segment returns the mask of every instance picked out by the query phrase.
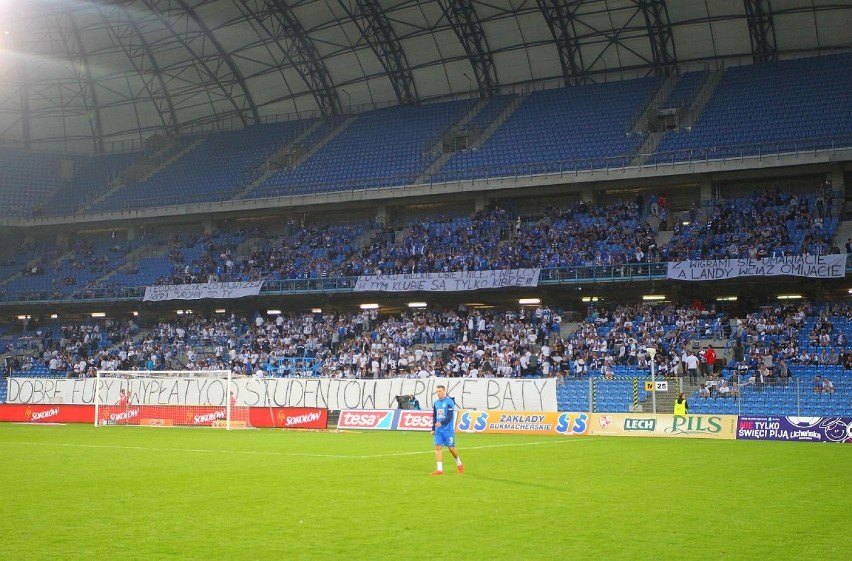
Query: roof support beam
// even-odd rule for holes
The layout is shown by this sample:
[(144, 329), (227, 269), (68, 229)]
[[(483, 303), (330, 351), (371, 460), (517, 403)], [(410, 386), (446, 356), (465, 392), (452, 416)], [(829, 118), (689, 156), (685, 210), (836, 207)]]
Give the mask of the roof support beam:
[[(192, 20), (203, 32), (205, 36), (211, 43), (222, 58), (227, 67), (230, 71), (232, 80), (239, 86), (243, 93), (245, 102), (248, 106), (252, 118), (253, 124), (260, 124), (260, 119), (256, 104), (254, 102), (251, 93), (246, 84), (245, 78), (239, 68), (234, 62), (227, 50), (225, 50), (205, 22), (185, 0), (176, 0), (180, 6), (184, 9)], [(241, 112), (240, 116), (245, 124), (252, 124), (246, 122), (244, 115)]]
[[(19, 85), (19, 103), (22, 132), (22, 145), (24, 149), (29, 150), (31, 139), (31, 117), (29, 101), (29, 75), (26, 64), (26, 57), (16, 57), (16, 72)], [(22, 29), (20, 21), (20, 10), (14, 10), (13, 14), (15, 29)], [(16, 45), (19, 52), (25, 52), (22, 43), (22, 34), (15, 34)]]
[[(70, 11), (61, 15), (57, 13), (57, 17), (66, 17), (69, 24), (76, 48), (68, 51), (74, 61), (75, 74), (84, 74), (77, 78), (81, 83), (82, 99), (92, 132), (93, 147), (94, 153), (99, 154), (103, 153), (104, 147), (104, 141), (102, 123), (95, 84), (88, 61), (88, 57), (79, 28)], [(82, 86), (83, 80), (87, 86)]]
[(491, 52), (480, 21), (470, 0), (440, 0), (439, 5), (463, 46), (472, 66), (477, 82), (480, 97), (485, 98), (490, 97), (498, 92), (498, 85), (495, 68)]
[(286, 59), (290, 62), (301, 77), (314, 97), (322, 115), (330, 116), (342, 113), (341, 104), (328, 69), (308, 34), (296, 17), (286, 0), (261, 0), (265, 8), (259, 7), (251, 11), (256, 20), (265, 27), (270, 36), (278, 45)]
[(339, 0), (340, 4), (349, 15), (358, 28), (363, 38), (370, 46), (380, 61), (390, 80), (399, 103), (404, 105), (417, 103), (417, 93), (412, 74), (406, 58), (399, 41), (386, 15), (380, 6), (378, 0)]
[[(187, 19), (194, 19), (187, 9), (184, 0), (141, 0), (146, 8), (145, 15), (159, 22), (172, 38), (175, 45), (179, 45), (191, 55), (191, 66), (184, 66), (198, 75), (197, 80), (205, 84), (215, 84), (216, 88), (208, 87), (199, 94), (206, 94), (207, 100), (211, 107), (211, 119), (219, 120), (229, 116), (234, 116), (244, 125), (250, 124), (246, 117), (246, 104), (252, 107), (244, 81), (240, 83), (241, 77), (230, 72), (231, 67), (225, 64), (220, 52), (221, 46), (217, 47), (202, 27), (189, 25)], [(216, 107), (216, 102), (224, 98), (234, 111), (223, 112)], [(160, 68), (167, 73), (171, 71), (167, 68)], [(213, 51), (208, 48), (208, 44), (214, 46)], [(239, 88), (234, 88), (235, 83)]]
[[(117, 46), (122, 50), (140, 77), (146, 77), (143, 81), (145, 90), (156, 110), (165, 130), (169, 133), (176, 134), (179, 130), (179, 124), (174, 104), (169, 90), (166, 86), (159, 64), (151, 46), (144, 35), (135, 19), (133, 10), (129, 9), (124, 5), (115, 4), (111, 6), (103, 6), (103, 23)], [(146, 60), (150, 66), (151, 72), (146, 69), (145, 64)], [(159, 88), (154, 85), (155, 80)], [(140, 47), (142, 52), (138, 52)]]
[(653, 57), (655, 69), (661, 73), (667, 73), (676, 63), (676, 54), (667, 7), (665, 0), (637, 0), (639, 6), (642, 10), (644, 15)]
[(778, 57), (777, 44), (773, 16), (768, 0), (743, 0), (746, 12), (752, 50), (753, 62), (757, 64), (777, 61)]
[(554, 39), (560, 59), (564, 81), (566, 85), (578, 85), (586, 82), (587, 73), (584, 65), (579, 43), (574, 25), (574, 15), (580, 3), (572, 7), (562, 0), (536, 0)]

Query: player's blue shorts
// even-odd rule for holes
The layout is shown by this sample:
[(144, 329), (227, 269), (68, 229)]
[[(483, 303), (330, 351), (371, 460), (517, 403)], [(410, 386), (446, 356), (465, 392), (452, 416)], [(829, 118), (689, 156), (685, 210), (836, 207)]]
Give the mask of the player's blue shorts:
[(455, 438), (454, 431), (446, 431), (439, 429), (435, 431), (434, 438), (434, 445), (439, 446), (455, 447)]

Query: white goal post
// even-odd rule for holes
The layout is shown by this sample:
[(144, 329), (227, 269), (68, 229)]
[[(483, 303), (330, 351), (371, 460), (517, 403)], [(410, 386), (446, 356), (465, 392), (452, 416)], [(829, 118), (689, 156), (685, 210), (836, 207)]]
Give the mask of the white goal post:
[(95, 426), (125, 425), (218, 427), (227, 429), (251, 427), (249, 407), (238, 405), (234, 375), (230, 370), (191, 371), (100, 371), (96, 372), (95, 409)]

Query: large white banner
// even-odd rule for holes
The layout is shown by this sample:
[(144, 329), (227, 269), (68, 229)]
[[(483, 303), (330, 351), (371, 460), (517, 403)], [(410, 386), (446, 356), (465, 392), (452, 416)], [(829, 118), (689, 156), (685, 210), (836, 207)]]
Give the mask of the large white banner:
[(238, 298), (258, 295), (264, 281), (253, 281), (251, 282), (231, 282), (146, 286), (144, 301), (187, 300), (192, 300), (208, 298), (223, 299)]
[(534, 287), (538, 285), (541, 268), (525, 268), (521, 269), (477, 271), (463, 271), (440, 273), (402, 274), (362, 276), (358, 278), (354, 291), (375, 291), (402, 292), (421, 291), (426, 292), (463, 291), (512, 287)]
[[(439, 378), (411, 379), (399, 378), (378, 380), (313, 378), (242, 378), (231, 381), (238, 406), (311, 407), (333, 409), (393, 409), (397, 407), (396, 395), (414, 395), (424, 409), (431, 409), (437, 384), (442, 384), (461, 408), (485, 410), (557, 411), (555, 379), (491, 379)], [(132, 404), (143, 403), (150, 405), (225, 405), (227, 379), (181, 378), (132, 379), (102, 378), (99, 390), (99, 402), (107, 406), (118, 403), (121, 388), (129, 390)], [(96, 379), (9, 378), (7, 402), (23, 404), (94, 404)]]
[(668, 262), (668, 279), (691, 281), (720, 280), (749, 276), (796, 276), (814, 278), (845, 278), (847, 254), (836, 254), (834, 255), (813, 256), (807, 255), (777, 258), (699, 260)]

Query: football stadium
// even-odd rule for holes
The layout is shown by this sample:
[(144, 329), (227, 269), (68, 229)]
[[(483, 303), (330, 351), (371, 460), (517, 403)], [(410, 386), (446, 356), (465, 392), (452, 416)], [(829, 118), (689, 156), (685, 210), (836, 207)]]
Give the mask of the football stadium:
[(281, 560), (471, 559), (475, 561), (584, 559), (849, 560), (852, 549), (847, 533), (852, 454), (852, 211), (852, 1), (816, 0), (0, 0), (0, 488), (0, 559)]

